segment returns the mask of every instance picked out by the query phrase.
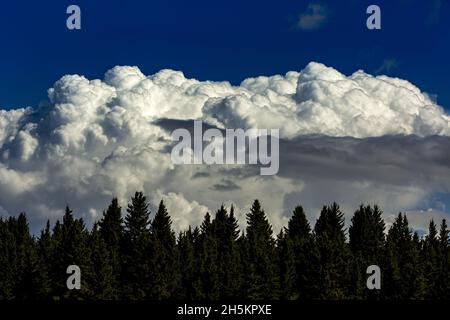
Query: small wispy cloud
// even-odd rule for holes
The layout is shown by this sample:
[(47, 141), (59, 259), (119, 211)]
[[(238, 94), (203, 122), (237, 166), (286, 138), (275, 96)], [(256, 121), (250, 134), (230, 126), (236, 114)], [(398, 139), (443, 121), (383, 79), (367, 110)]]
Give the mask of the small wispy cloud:
[(306, 11), (301, 14), (300, 15), (296, 26), (303, 30), (311, 30), (318, 29), (322, 27), (326, 21), (328, 16), (328, 10), (326, 6), (320, 4), (314, 3), (310, 3), (307, 8)]
[(398, 67), (398, 63), (396, 59), (394, 58), (387, 58), (389, 59), (384, 59), (383, 63), (381, 65), (378, 69), (374, 71), (375, 74), (379, 74), (384, 73), (389, 74), (392, 70), (397, 68)]

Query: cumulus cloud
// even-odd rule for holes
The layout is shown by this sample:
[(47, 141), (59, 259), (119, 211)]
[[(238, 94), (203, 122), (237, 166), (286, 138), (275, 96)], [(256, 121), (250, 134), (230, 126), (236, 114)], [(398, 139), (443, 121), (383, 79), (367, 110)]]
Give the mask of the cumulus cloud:
[(240, 127), (281, 128), (281, 135), (290, 138), (304, 134), (320, 134), (334, 136), (369, 137), (390, 134), (415, 134), (421, 136), (436, 134), (449, 135), (449, 117), (440, 106), (436, 105), (429, 96), (407, 81), (385, 76), (372, 76), (362, 71), (358, 71), (347, 77), (336, 70), (317, 63), (311, 63), (299, 73), (289, 72), (284, 76), (262, 77), (243, 81), (240, 87), (247, 90), (239, 94), (208, 100), (203, 108), (203, 116), (205, 120), (222, 127)]
[[(318, 63), (310, 63), (302, 71), (291, 71), (283, 75), (249, 78), (236, 87), (227, 82), (200, 81), (186, 78), (180, 71), (164, 70), (146, 77), (137, 67), (117, 66), (105, 73), (104, 79), (90, 80), (80, 75), (65, 75), (48, 90), (48, 102), (38, 107), (0, 110), (0, 213), (15, 214), (21, 211), (28, 211), (35, 227), (40, 229), (45, 219), (59, 219), (65, 205), (69, 204), (90, 223), (100, 217), (102, 211), (113, 196), (118, 197), (122, 207), (136, 190), (143, 190), (154, 205), (163, 197), (167, 204), (177, 230), (200, 223), (206, 211), (214, 212), (221, 203), (229, 205), (234, 202), (241, 225), (245, 225), (245, 215), (253, 198), (260, 198), (276, 231), (285, 225), (292, 207), (299, 202), (305, 205), (313, 221), (321, 205), (338, 200), (350, 214), (360, 202), (378, 202), (389, 214), (399, 210), (416, 210), (435, 192), (449, 193), (448, 176), (449, 116), (422, 91), (408, 81), (384, 76), (373, 76), (362, 71), (346, 76), (334, 69)], [(278, 176), (262, 177), (254, 166), (206, 166), (196, 165), (174, 166), (170, 160), (170, 131), (176, 128), (191, 127), (194, 119), (204, 120), (208, 126), (220, 128), (277, 128), (281, 129), (280, 172)]]
[(183, 195), (179, 193), (171, 192), (164, 194), (161, 190), (157, 190), (151, 199), (153, 203), (157, 203), (161, 200), (163, 200), (169, 213), (172, 213), (172, 220), (174, 229), (179, 230), (186, 230), (190, 225), (193, 226), (200, 225), (207, 211), (211, 211), (205, 206), (200, 204), (196, 201), (188, 201)]

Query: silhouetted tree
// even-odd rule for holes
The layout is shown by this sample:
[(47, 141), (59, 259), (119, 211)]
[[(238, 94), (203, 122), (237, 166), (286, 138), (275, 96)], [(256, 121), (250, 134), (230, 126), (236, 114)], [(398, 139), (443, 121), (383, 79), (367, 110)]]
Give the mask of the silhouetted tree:
[(435, 298), (437, 299), (450, 300), (450, 259), (449, 232), (446, 221), (444, 218), (440, 226), (439, 237), (439, 262), (440, 260), (438, 280), (435, 286)]
[(345, 241), (344, 220), (343, 214), (336, 203), (331, 204), (333, 205), (323, 207), (314, 229), (315, 240), (319, 255), (320, 277), (320, 281), (318, 284), (320, 288), (320, 299), (342, 299), (348, 297), (350, 278), (349, 268), (350, 252)]
[(120, 283), (121, 282), (122, 266), (122, 261), (123, 257), (121, 249), (122, 245), (124, 245), (124, 231), (123, 220), (121, 214), (121, 207), (119, 206), (117, 198), (113, 198), (106, 211), (103, 212), (102, 219), (98, 222), (100, 239), (96, 240), (101, 247), (103, 242), (108, 252), (108, 259), (112, 269), (111, 284), (112, 291), (107, 298), (111, 299), (119, 299), (122, 295)]
[(172, 222), (162, 199), (154, 219), (151, 224), (151, 241), (150, 246), (151, 268), (151, 293), (150, 298), (157, 299), (166, 299), (176, 297), (180, 279), (176, 247), (176, 241), (175, 234), (171, 228)]
[(258, 300), (261, 299), (279, 299), (279, 275), (276, 256), (275, 240), (272, 235), (272, 228), (266, 217), (265, 213), (262, 209), (259, 201), (255, 200), (247, 216), (247, 226), (245, 238), (244, 257), (246, 271), (244, 276), (246, 284), (245, 289), (246, 298)]
[(400, 213), (394, 222), (387, 235), (386, 246), (387, 264), (383, 279), (383, 286), (384, 297), (388, 299), (421, 299), (425, 296), (426, 285), (423, 273), (423, 265), (420, 254), (421, 250), (421, 242), (416, 232), (412, 237), (406, 216)]
[[(352, 218), (347, 242), (344, 226), (344, 215), (337, 204), (323, 207), (312, 231), (302, 207), (296, 206), (287, 225), (274, 240), (271, 226), (258, 200), (255, 200), (247, 216), (247, 228), (241, 234), (232, 205), (229, 213), (223, 204), (216, 213), (213, 220), (208, 212), (200, 226), (180, 231), (176, 239), (169, 213), (162, 200), (152, 222), (145, 196), (140, 192), (136, 192), (128, 206), (126, 218), (122, 221), (120, 205), (115, 197), (110, 204), (99, 222), (94, 224), (90, 232), (86, 229), (82, 219), (76, 219), (68, 206), (61, 221), (57, 220), (52, 230), (49, 221), (36, 239), (30, 232), (25, 213), (5, 219), (0, 217), (0, 299), (32, 300), (37, 299), (79, 299), (98, 300), (123, 299), (131, 300), (156, 299), (216, 300), (223, 299), (413, 299), (450, 299), (450, 249), (448, 225), (444, 219), (439, 227), (431, 220), (427, 236), (423, 238), (410, 230), (406, 215), (399, 214), (385, 236), (381, 209), (376, 206), (359, 206)], [(366, 268), (373, 264), (381, 266), (382, 290), (368, 290)], [(81, 271), (81, 290), (69, 290), (65, 284), (69, 275), (65, 272), (69, 265), (78, 265)]]
[[(62, 223), (57, 222), (53, 231), (55, 243), (55, 249), (53, 253), (52, 264), (52, 277), (54, 285), (54, 291), (53, 293), (54, 299), (80, 299), (91, 294), (91, 289), (86, 281), (89, 278), (92, 271), (92, 266), (90, 262), (90, 253), (88, 241), (88, 234), (82, 219), (76, 219), (67, 205)], [(80, 268), (81, 274), (81, 290), (68, 290), (66, 284), (68, 275), (66, 272), (69, 265), (76, 265)]]
[[(291, 218), (286, 229), (286, 238), (290, 240), (295, 261), (295, 284), (293, 290), (290, 294), (290, 298), (295, 299), (313, 299), (319, 295), (317, 283), (320, 281), (319, 269), (319, 255), (312, 236), (310, 224), (307, 220), (303, 207), (297, 206), (294, 210)], [(285, 269), (289, 269), (286, 265)]]
[(142, 192), (136, 192), (127, 209), (127, 214), (125, 218), (125, 228), (124, 239), (122, 249), (123, 262), (122, 269), (123, 294), (126, 299), (143, 299), (149, 296), (151, 291), (151, 257), (149, 256), (150, 248), (150, 234), (149, 225), (150, 223), (148, 205), (145, 197)]
[(422, 251), (423, 270), (424, 274), (426, 289), (427, 293), (425, 298), (432, 299), (436, 299), (439, 294), (438, 285), (441, 279), (439, 279), (440, 273), (441, 260), (440, 249), (440, 245), (438, 237), (438, 233), (436, 225), (432, 219), (429, 225), (429, 231), (423, 242)]
[(89, 241), (91, 267), (92, 265), (92, 271), (88, 279), (91, 290), (90, 294), (90, 298), (98, 300), (110, 300), (118, 298), (117, 287), (118, 285), (117, 276), (114, 272), (114, 262), (112, 258), (112, 252), (108, 247), (98, 228), (98, 224), (94, 224)]
[(352, 276), (352, 287), (351, 298), (361, 299), (379, 298), (382, 293), (380, 290), (368, 290), (365, 281), (367, 277), (366, 270), (371, 265), (376, 265), (383, 268), (385, 264), (384, 251), (385, 234), (384, 236), (385, 224), (382, 218), (382, 211), (376, 206), (373, 207), (361, 205), (352, 218), (352, 223), (349, 229), (349, 245), (353, 255)]

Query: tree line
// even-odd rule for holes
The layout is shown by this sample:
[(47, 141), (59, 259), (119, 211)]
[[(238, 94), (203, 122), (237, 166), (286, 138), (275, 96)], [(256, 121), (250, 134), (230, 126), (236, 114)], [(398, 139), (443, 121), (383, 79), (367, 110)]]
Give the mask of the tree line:
[[(381, 209), (376, 206), (360, 206), (353, 215), (349, 229), (345, 230), (343, 213), (336, 203), (324, 207), (312, 229), (301, 206), (295, 208), (287, 226), (276, 236), (259, 201), (255, 200), (247, 215), (247, 228), (241, 232), (232, 206), (228, 209), (222, 205), (213, 217), (207, 212), (201, 226), (191, 227), (177, 234), (171, 228), (172, 221), (162, 200), (152, 220), (146, 198), (141, 192), (136, 192), (126, 210), (126, 215), (122, 219), (122, 210), (116, 198), (112, 200), (102, 217), (89, 232), (82, 219), (76, 219), (68, 206), (62, 219), (51, 228), (49, 221), (38, 237), (30, 234), (26, 215), (22, 212), (18, 217), (0, 218), (0, 299), (49, 300), (138, 300), (183, 299), (188, 300), (265, 299), (300, 300), (321, 299), (450, 299), (450, 261), (449, 232), (445, 219), (438, 228), (434, 221), (430, 221), (428, 236), (422, 237), (410, 230), (406, 215), (400, 213), (387, 232)], [(68, 291), (66, 267), (76, 264), (81, 268), (81, 289)], [(369, 290), (366, 285), (368, 265), (378, 265), (381, 269), (381, 290)]]

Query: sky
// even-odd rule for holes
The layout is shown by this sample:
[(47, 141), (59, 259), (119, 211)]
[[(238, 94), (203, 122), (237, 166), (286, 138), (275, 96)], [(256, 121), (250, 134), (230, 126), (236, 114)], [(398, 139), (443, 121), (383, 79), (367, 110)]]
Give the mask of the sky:
[[(105, 71), (116, 65), (137, 65), (146, 74), (151, 74), (163, 68), (182, 70), (187, 76), (202, 80), (226, 80), (238, 85), (244, 78), (262, 75), (283, 74), (290, 70), (301, 70), (311, 60), (333, 66), (345, 74), (350, 74), (360, 69), (372, 74), (381, 73), (407, 79), (437, 99), (441, 106), (450, 109), (449, 72), (450, 42), (447, 37), (450, 30), (450, 3), (446, 0), (429, 0), (365, 1), (361, 0), (327, 1), (284, 0), (276, 1), (206, 1), (202, 0), (142, 1), (24, 1), (19, 0), (2, 3), (0, 26), (1, 49), (0, 54), (0, 106), (5, 109), (34, 105), (47, 98), (46, 91), (62, 75), (70, 73), (82, 74), (90, 78), (101, 78)], [(377, 3), (382, 11), (382, 30), (370, 31), (365, 27), (367, 5)], [(67, 6), (74, 3), (80, 6), (82, 14), (82, 30), (70, 31), (65, 27)], [(313, 19), (302, 19), (313, 26), (305, 26), (299, 21), (306, 15)]]
[[(245, 223), (245, 214), (254, 198), (260, 199), (276, 231), (286, 224), (295, 205), (302, 203), (312, 224), (323, 205), (337, 201), (346, 214), (346, 222), (361, 203), (381, 205), (388, 225), (400, 211), (406, 212), (414, 229), (425, 235), (429, 219), (450, 218), (450, 67), (449, 58), (450, 2), (445, 0), (416, 0), (376, 1), (381, 9), (381, 30), (368, 30), (366, 25), (368, 1), (196, 1), (61, 1), (17, 2), (2, 4), (0, 15), (0, 216), (16, 215), (25, 210), (30, 218), (32, 231), (38, 233), (48, 218), (53, 223), (62, 216), (65, 205), (71, 205), (76, 216), (84, 218), (90, 227), (114, 195), (124, 208), (134, 191), (144, 191), (152, 205), (164, 199), (177, 231), (200, 224), (206, 211), (214, 212), (220, 204), (234, 205), (242, 228)], [(192, 120), (200, 120), (210, 127), (251, 129), (256, 128), (280, 129), (280, 170), (276, 176), (261, 176), (254, 166), (176, 165), (170, 160), (171, 132), (174, 128), (192, 128)], [(81, 7), (81, 30), (67, 30), (66, 25), (66, 7), (74, 2)]]

